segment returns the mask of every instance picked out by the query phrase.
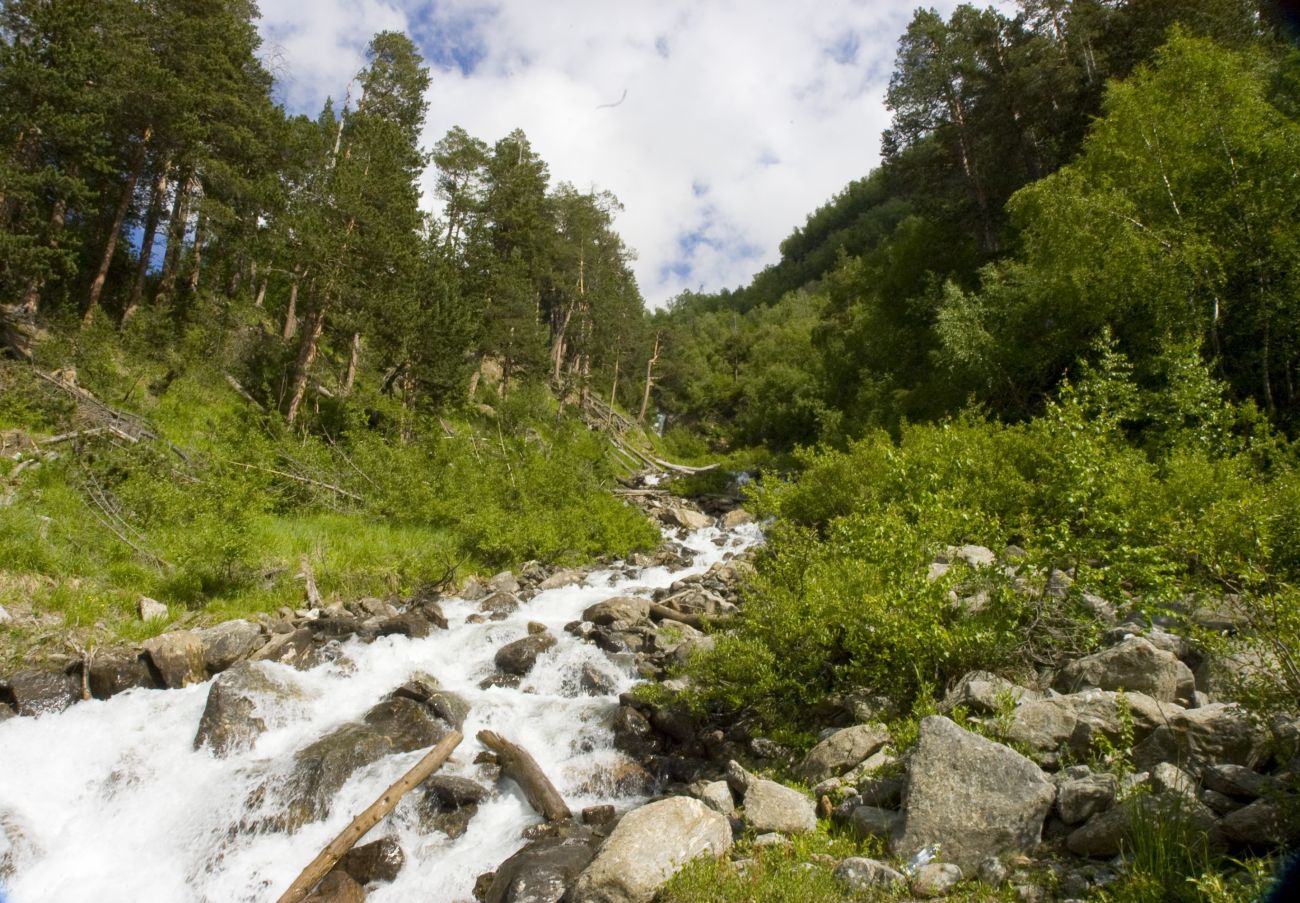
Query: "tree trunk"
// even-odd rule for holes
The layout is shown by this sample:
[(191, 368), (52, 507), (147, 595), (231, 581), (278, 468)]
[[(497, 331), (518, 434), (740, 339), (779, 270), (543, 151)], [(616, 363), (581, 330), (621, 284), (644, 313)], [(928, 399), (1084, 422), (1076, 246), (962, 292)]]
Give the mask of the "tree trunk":
[(653, 380), (653, 369), (659, 358), (660, 342), (660, 334), (656, 333), (653, 352), (647, 363), (645, 382), (642, 401), (638, 416), (638, 423), (645, 423)]
[(482, 376), (482, 364), (480, 360), (479, 366), (472, 373), (469, 383), (467, 395), (469, 402), (473, 403), (475, 398), (477, 388)]
[[(29, 280), (19, 306), (21, 313), (27, 317), (34, 318), (38, 312), (40, 293), (46, 280), (40, 275), (33, 275)], [(49, 225), (49, 235), (47, 246), (52, 250), (56, 250), (66, 222), (67, 202), (65, 198), (61, 197), (55, 201), (51, 213)]]
[(196, 223), (191, 267), (187, 282), (188, 289), (191, 295), (198, 290), (202, 263), (203, 246), (206, 236), (207, 217), (201, 208)]
[(162, 215), (163, 205), (167, 184), (167, 175), (170, 163), (170, 159), (165, 159), (159, 166), (153, 186), (141, 243), (140, 256), (132, 289), (122, 316), (123, 326), (138, 310), (149, 266), (156, 234)]
[(342, 389), (344, 395), (349, 395), (353, 387), (358, 367), (361, 348), (361, 336), (359, 332), (354, 332), (351, 340), (349, 361)]
[(91, 284), (86, 307), (83, 316), (83, 323), (88, 324), (91, 320), (100, 300), (120, 234), (134, 197), (135, 188), (144, 165), (147, 148), (152, 136), (151, 126), (144, 130), (132, 161), (131, 169), (118, 204), (99, 265)]
[[(270, 275), (270, 266), (268, 265), (263, 275), (256, 294), (255, 303), (255, 308), (259, 309), (263, 308)], [(253, 277), (256, 281), (256, 261), (253, 265), (254, 271)]]
[(167, 305), (174, 294), (176, 279), (188, 216), (188, 205), (191, 188), (191, 173), (186, 169), (178, 179), (168, 231), (167, 245), (155, 303), (159, 306)]
[(287, 340), (294, 338), (297, 327), (297, 315), (296, 308), (301, 276), (295, 267), (282, 332), (282, 339)]
[(526, 750), (491, 731), (484, 730), (477, 734), (478, 741), (497, 755), (503, 775), (515, 781), (523, 791), (530, 805), (548, 821), (555, 822), (571, 819), (572, 814), (562, 797), (534, 759)]
[(619, 359), (616, 358), (612, 382), (609, 406), (609, 413), (607, 426), (612, 424), (614, 415), (619, 372)]
[(287, 423), (293, 424), (297, 416), (305, 396), (312, 366), (317, 355), (319, 342), (324, 327), (328, 305), (326, 301), (322, 301), (320, 307), (312, 314), (308, 328), (304, 331), (292, 386), (290, 401), (286, 415)]

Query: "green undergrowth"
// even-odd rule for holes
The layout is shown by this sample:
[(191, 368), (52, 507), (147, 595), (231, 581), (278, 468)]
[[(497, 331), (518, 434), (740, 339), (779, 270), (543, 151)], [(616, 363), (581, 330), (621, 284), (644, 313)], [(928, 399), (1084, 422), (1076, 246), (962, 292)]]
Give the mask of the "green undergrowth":
[[(360, 398), (351, 407), (315, 417), (307, 431), (289, 431), (281, 419), (244, 399), (211, 367), (195, 366), (178, 373), (144, 358), (99, 349), (92, 361), (78, 356), (77, 381), (104, 401), (147, 417), (163, 440), (132, 443), (102, 432), (61, 393), (16, 363), (0, 369), (0, 432), (10, 439), (0, 472), (0, 602), (15, 618), (4, 630), (0, 663), (11, 667), (24, 652), (138, 639), (180, 623), (201, 623), (305, 604), (305, 574), (309, 570), (326, 600), (401, 596), (423, 586), (518, 566), (529, 560), (571, 565), (652, 548), (660, 534), (645, 518), (606, 491), (616, 475), (604, 440), (558, 412), (548, 393), (523, 387), (492, 416), (408, 414), (385, 398)], [(169, 605), (170, 619), (143, 625), (135, 613), (142, 594)], [(44, 438), (79, 431), (81, 437), (43, 447)], [(27, 458), (39, 450), (41, 461), (19, 470), (14, 451)]]

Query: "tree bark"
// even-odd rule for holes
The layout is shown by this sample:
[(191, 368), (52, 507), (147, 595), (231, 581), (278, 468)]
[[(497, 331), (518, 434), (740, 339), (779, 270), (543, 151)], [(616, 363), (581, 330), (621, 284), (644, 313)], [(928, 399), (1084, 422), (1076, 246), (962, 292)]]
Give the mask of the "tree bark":
[(146, 126), (133, 158), (129, 175), (117, 207), (100, 262), (90, 287), (87, 303), (83, 316), (83, 324), (89, 324), (98, 306), (124, 222), (130, 210), (138, 180), (144, 165), (148, 145), (152, 137), (152, 128)]
[[(51, 213), (47, 247), (55, 251), (58, 247), (61, 235), (66, 223), (67, 203), (66, 198), (60, 197), (55, 201)], [(40, 293), (45, 283), (45, 278), (40, 275), (33, 275), (29, 280), (19, 306), (20, 311), (26, 316), (33, 318), (38, 314)]]
[(491, 731), (484, 730), (477, 734), (478, 741), (497, 755), (503, 774), (516, 782), (523, 791), (530, 805), (549, 822), (562, 821), (572, 818), (572, 814), (562, 797), (534, 759), (526, 750)]
[(198, 290), (202, 264), (203, 246), (206, 236), (207, 218), (201, 207), (196, 223), (191, 267), (187, 282), (188, 289), (191, 295)]
[(312, 314), (309, 326), (303, 335), (292, 387), (290, 401), (286, 414), (287, 423), (293, 424), (304, 399), (311, 369), (317, 355), (319, 342), (324, 327), (328, 303), (322, 300), (321, 306)]
[(405, 794), (419, 785), (442, 766), (464, 737), (454, 730), (434, 747), (412, 768), (382, 794), (374, 803), (361, 813), (313, 860), (279, 899), (277, 903), (300, 903), (330, 871), (347, 852), (375, 825), (392, 811)]
[(282, 339), (287, 340), (294, 338), (297, 328), (297, 315), (296, 308), (301, 276), (296, 266), (291, 284), (288, 302), (282, 333)]
[(647, 413), (651, 390), (653, 383), (653, 369), (659, 358), (660, 342), (660, 334), (656, 333), (653, 352), (647, 363), (646, 374), (643, 395), (638, 417), (638, 423), (644, 423)]
[(162, 215), (163, 205), (167, 184), (167, 175), (170, 163), (170, 159), (165, 159), (159, 166), (153, 185), (145, 223), (136, 275), (128, 301), (121, 318), (124, 325), (138, 310), (144, 287), (156, 234)]
[(167, 245), (155, 303), (159, 306), (164, 306), (169, 303), (174, 292), (176, 279), (188, 216), (188, 205), (191, 188), (191, 173), (186, 169), (177, 180), (176, 194), (174, 198), (168, 232)]
[(349, 394), (353, 387), (358, 367), (361, 348), (361, 336), (359, 332), (354, 332), (351, 340), (349, 361), (342, 390), (344, 395)]

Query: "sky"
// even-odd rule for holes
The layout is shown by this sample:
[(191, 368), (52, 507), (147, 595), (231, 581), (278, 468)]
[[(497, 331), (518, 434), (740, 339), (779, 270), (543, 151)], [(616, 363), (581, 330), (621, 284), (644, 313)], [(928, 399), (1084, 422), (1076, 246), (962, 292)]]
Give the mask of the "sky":
[[(615, 226), (637, 258), (632, 265), (647, 304), (660, 307), (682, 292), (738, 287), (779, 257), (779, 243), (851, 180), (866, 175), (879, 161), (880, 135), (890, 119), (883, 102), (898, 42), (916, 4), (892, 0), (539, 0), (312, 0), (261, 0), (262, 55), (277, 79), (276, 98), (292, 112), (316, 115), (327, 96), (344, 99), (374, 32), (403, 30), (417, 43), (432, 73), (423, 145), (428, 149), (454, 125), (491, 144), (518, 126), (550, 168), (552, 183), (613, 192), (624, 205)], [(431, 171), (425, 178), (424, 207), (438, 210)], [(956, 0), (927, 0), (946, 15)]]

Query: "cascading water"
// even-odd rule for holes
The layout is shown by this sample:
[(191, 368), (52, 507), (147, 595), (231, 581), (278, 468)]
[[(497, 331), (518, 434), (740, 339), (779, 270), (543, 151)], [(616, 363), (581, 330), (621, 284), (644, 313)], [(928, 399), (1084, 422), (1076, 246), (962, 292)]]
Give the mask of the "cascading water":
[[(270, 665), (294, 691), (258, 710), (269, 727), (251, 748), (222, 759), (191, 745), (210, 685), (204, 684), (173, 691), (134, 690), (108, 700), (83, 702), (61, 713), (0, 723), (0, 860), (13, 870), (0, 884), (0, 903), (146, 903), (252, 903), (275, 899), (328, 841), (425, 752), (388, 756), (355, 772), (331, 802), (330, 815), (290, 834), (249, 828), (249, 796), (285, 777), (294, 752), (361, 714), (415, 672), (424, 672), (471, 703), (463, 742), (441, 773), (476, 778), (477, 731), (491, 728), (530, 751), (574, 810), (608, 801), (626, 809), (638, 798), (612, 798), (607, 773), (622, 760), (608, 730), (618, 694), (637, 682), (631, 664), (566, 634), (562, 628), (594, 603), (614, 596), (643, 595), (710, 566), (758, 541), (758, 529), (749, 525), (724, 534), (713, 528), (693, 532), (683, 541), (693, 558), (687, 570), (619, 566), (593, 572), (580, 584), (540, 593), (502, 621), (467, 623), (476, 603), (446, 598), (442, 605), (451, 627), (422, 640), (387, 636), (368, 644), (348, 642), (338, 660), (306, 671)], [(521, 831), (539, 819), (508, 780), (483, 804), (460, 838), (420, 831), (411, 796), (365, 840), (395, 832), (407, 856), (397, 881), (376, 889), (372, 901), (470, 901), (476, 876), (494, 868), (524, 844)], [(543, 623), (560, 642), (542, 656), (518, 689), (478, 686), (493, 673), (496, 649), (525, 635), (530, 621)], [(612, 695), (594, 697), (575, 692), (584, 664), (615, 681)]]

